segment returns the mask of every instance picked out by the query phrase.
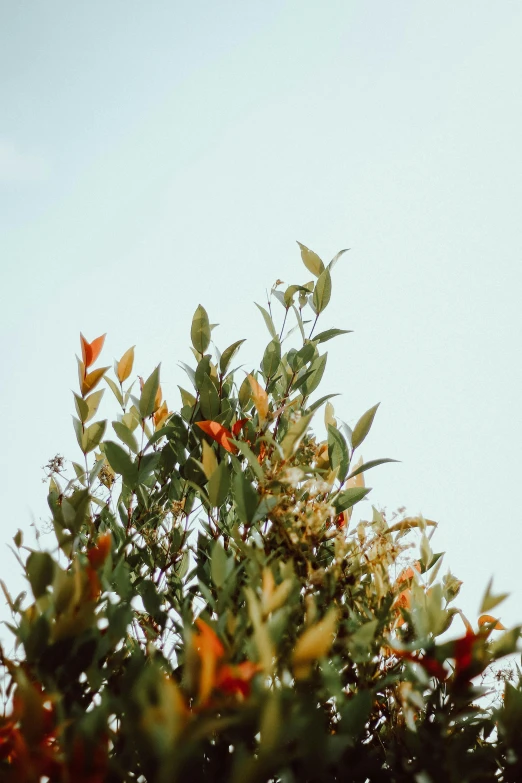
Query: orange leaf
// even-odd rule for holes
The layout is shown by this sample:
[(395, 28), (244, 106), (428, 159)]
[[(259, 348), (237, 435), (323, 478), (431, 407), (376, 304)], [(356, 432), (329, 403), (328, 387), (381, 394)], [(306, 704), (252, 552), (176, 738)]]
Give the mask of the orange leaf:
[(87, 584), (86, 595), (87, 600), (95, 601), (100, 595), (101, 591), (101, 587), (99, 579), (96, 571), (89, 565), (86, 571), (87, 580)]
[(199, 631), (195, 638), (195, 646), (201, 662), (201, 667), (199, 689), (199, 702), (206, 703), (215, 686), (216, 674), (218, 661), (224, 656), (224, 647), (214, 631), (200, 617), (195, 621)]
[(120, 383), (123, 383), (130, 375), (132, 371), (134, 360), (134, 346), (126, 351), (121, 358), (118, 363), (117, 368), (117, 376)]
[(87, 552), (87, 557), (92, 568), (97, 569), (102, 566), (111, 551), (112, 541), (111, 533), (109, 532), (98, 537), (96, 545)]
[(103, 377), (109, 368), (108, 366), (103, 368), (99, 368), (86, 375), (83, 380), (81, 384), (81, 391), (83, 398), (92, 391)]
[(80, 334), (82, 357), (85, 367), (87, 368), (95, 362), (99, 355), (103, 347), (105, 339), (105, 334), (97, 338), (90, 343), (84, 338), (83, 334)]
[(403, 608), (408, 610), (410, 608), (411, 600), (411, 589), (406, 589), (401, 592), (397, 597), (394, 602), (392, 606), (393, 609), (397, 609)]
[(153, 417), (155, 428), (158, 429), (169, 416), (168, 406), (165, 400), (160, 407), (153, 413)]
[(494, 624), (491, 630), (506, 630), (505, 626), (496, 618), (492, 616), (487, 614), (482, 614), (478, 619), (478, 626), (481, 627), (487, 625)]
[(252, 397), (262, 425), (265, 421), (268, 414), (268, 396), (266, 392), (252, 375), (247, 375), (249, 380), (252, 392)]
[(226, 450), (232, 453), (236, 453), (237, 451), (236, 447), (231, 444), (230, 440), (232, 437), (232, 433), (216, 421), (202, 421), (196, 423), (204, 432), (216, 441)]
[(402, 570), (396, 580), (397, 584), (413, 579), (414, 575), (414, 570), (420, 573), (421, 571), (421, 566), (419, 562), (415, 561), (412, 566), (406, 568)]

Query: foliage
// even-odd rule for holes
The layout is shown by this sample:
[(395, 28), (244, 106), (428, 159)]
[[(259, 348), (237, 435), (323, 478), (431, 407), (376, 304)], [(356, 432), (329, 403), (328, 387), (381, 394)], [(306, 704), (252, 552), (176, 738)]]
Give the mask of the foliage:
[[(328, 360), (324, 343), (347, 332), (341, 329), (315, 330), (332, 294), (332, 270), (340, 254), (328, 265), (302, 244), (302, 261), (314, 279), (301, 285), (273, 286), (266, 307), (258, 306), (270, 336), (258, 370), (231, 369), (243, 339), (219, 352), (212, 342), (212, 328), (206, 310), (199, 304), (190, 329), (194, 364), (185, 368), (193, 390), (181, 389), (182, 409), (173, 414), (163, 397), (158, 366), (147, 379), (133, 384), (134, 347), (115, 364), (113, 380), (107, 367), (93, 368), (104, 346), (104, 336), (89, 343), (83, 336), (73, 423), (83, 462), (72, 462), (73, 478), (66, 480), (61, 457), (49, 463), (49, 505), (56, 546), (48, 552), (24, 546), (21, 531), (15, 537), (17, 557), (32, 590), (32, 603), (12, 598), (2, 582), (20, 657), (11, 660), (2, 652), (7, 706), (0, 723), (0, 779), (9, 783), (117, 781), (350, 781), (521, 781), (522, 679), (506, 685), (502, 701), (484, 710), (477, 682), (492, 662), (516, 650), (520, 629), (506, 630), (491, 613), (501, 598), (487, 589), (476, 628), (453, 605), (461, 584), (450, 572), (441, 577), (442, 554), (431, 549), (435, 522), (420, 517), (389, 520), (375, 507), (365, 522), (366, 473), (389, 459), (363, 461), (358, 452), (372, 426), (378, 405), (363, 413), (352, 430), (335, 417), (330, 394), (314, 400)], [(111, 423), (96, 419), (105, 382), (120, 409)], [(327, 440), (318, 436), (323, 405)], [(273, 308), (280, 308), (282, 326), (278, 330)]]

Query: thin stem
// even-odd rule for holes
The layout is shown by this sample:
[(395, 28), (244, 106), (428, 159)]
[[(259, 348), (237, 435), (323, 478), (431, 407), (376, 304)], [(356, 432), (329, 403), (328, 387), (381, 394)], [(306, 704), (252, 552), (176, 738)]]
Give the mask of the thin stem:
[(308, 339), (311, 339), (313, 333), (319, 317), (319, 313), (317, 313), (311, 330)]

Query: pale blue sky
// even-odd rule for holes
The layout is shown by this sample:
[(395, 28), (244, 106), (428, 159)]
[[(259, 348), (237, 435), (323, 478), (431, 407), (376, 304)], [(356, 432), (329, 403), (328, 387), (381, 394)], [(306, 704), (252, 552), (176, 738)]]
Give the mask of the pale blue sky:
[[(518, 496), (522, 437), (520, 343), (522, 168), (521, 142), (522, 8), (518, 0), (323, 2), (159, 2), (19, 3), (0, 1), (0, 254), (3, 280), (0, 316), (3, 511), (2, 542), (47, 512), (41, 467), (56, 451), (77, 458), (70, 418), (80, 329), (90, 339), (108, 331), (105, 355), (109, 361), (136, 343), (138, 367), (145, 375), (162, 359), (164, 391), (171, 405), (177, 404), (178, 360), (187, 360), (190, 317), (200, 301), (220, 325), (214, 336), (221, 347), (245, 336), (244, 361), (256, 359), (269, 337), (253, 304), (278, 277), (290, 284), (308, 279), (294, 241), (299, 239), (328, 260), (339, 248), (352, 248), (335, 269), (333, 303), (324, 315), (324, 325), (353, 329), (355, 333), (329, 344), (330, 362), (324, 389), (341, 392), (335, 412), (352, 424), (373, 403), (382, 402), (364, 457), (392, 456), (403, 461), (371, 473), (372, 501), (391, 510), (400, 506), (440, 521), (435, 549), (446, 549), (446, 562), (465, 583), (461, 603), (472, 619), (490, 573), (497, 589), (514, 593), (501, 614), (505, 622), (521, 621), (519, 565), (522, 518)], [(0, 551), (1, 577), (16, 583), (17, 566), (4, 546)]]

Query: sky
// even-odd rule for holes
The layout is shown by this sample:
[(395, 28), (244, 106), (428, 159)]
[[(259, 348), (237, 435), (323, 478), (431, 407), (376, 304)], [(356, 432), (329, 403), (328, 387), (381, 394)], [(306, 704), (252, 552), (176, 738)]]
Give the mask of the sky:
[[(80, 330), (89, 340), (107, 331), (105, 354), (109, 364), (135, 343), (137, 370), (146, 377), (161, 360), (163, 390), (172, 409), (179, 405), (178, 383), (187, 385), (177, 362), (187, 360), (191, 317), (200, 302), (208, 310), (219, 348), (246, 337), (240, 359), (255, 363), (270, 337), (255, 306), (278, 277), (289, 284), (308, 280), (295, 240), (315, 250), (326, 262), (341, 248), (351, 248), (334, 269), (332, 300), (321, 325), (354, 330), (330, 344), (324, 392), (337, 392), (336, 414), (351, 425), (374, 403), (382, 403), (363, 449), (364, 458), (392, 457), (400, 461), (368, 473), (371, 501), (391, 514), (400, 507), (440, 522), (432, 547), (446, 552), (444, 564), (465, 582), (458, 603), (474, 622), (486, 584), (492, 575), (495, 591), (512, 594), (498, 612), (505, 624), (522, 621), (520, 571), (521, 512), (517, 499), (522, 461), (521, 369), (522, 135), (522, 7), (517, 0), (496, 2), (308, 0), (153, 2), (12, 3), (0, 2), (0, 318), (3, 514), (0, 536), (0, 574), (15, 593), (25, 585), (8, 546), (18, 528), (43, 527), (48, 516), (42, 466), (56, 453), (79, 459), (71, 422)], [(108, 391), (102, 412), (113, 417)]]

